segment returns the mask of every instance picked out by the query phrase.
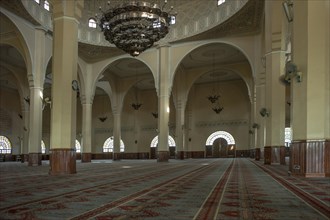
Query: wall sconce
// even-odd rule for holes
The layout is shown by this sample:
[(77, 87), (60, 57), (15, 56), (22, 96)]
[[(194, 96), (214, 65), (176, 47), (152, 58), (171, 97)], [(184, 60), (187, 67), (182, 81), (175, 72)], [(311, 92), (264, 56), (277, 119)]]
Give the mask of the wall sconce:
[(259, 113), (261, 113), (259, 114), (263, 117), (269, 117), (270, 113), (266, 108), (262, 108)]
[(107, 116), (103, 116), (105, 117), (99, 117), (99, 119), (102, 123), (103, 122), (107, 119)]
[(131, 106), (132, 106), (134, 110), (138, 110), (141, 106), (143, 104), (137, 103), (132, 103)]
[(293, 20), (293, 12), (292, 14), (293, 3), (288, 1), (286, 1), (282, 3), (284, 11), (286, 15), (288, 22), (292, 22)]
[(257, 129), (259, 129), (259, 124), (255, 123), (253, 123), (252, 128)]
[(30, 100), (29, 96), (25, 97), (24, 96), (24, 100), (29, 104), (30, 104)]
[(79, 85), (77, 80), (73, 80), (72, 83), (72, 87), (73, 91), (77, 91), (78, 93), (79, 89)]

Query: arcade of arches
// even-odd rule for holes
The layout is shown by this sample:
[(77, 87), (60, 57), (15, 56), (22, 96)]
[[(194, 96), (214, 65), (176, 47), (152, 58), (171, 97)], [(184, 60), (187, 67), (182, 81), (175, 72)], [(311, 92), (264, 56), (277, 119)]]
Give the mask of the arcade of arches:
[[(106, 42), (98, 29), (88, 25), (91, 13), (91, 4), (86, 1), (51, 0), (49, 11), (36, 1), (12, 1), (2, 0), (0, 4), (1, 14), (0, 61), (0, 146), (2, 161), (19, 160), (31, 166), (40, 166), (42, 160), (50, 160), (50, 175), (76, 174), (76, 160), (86, 163), (99, 159), (119, 160), (124, 159), (155, 159), (159, 162), (167, 162), (171, 159), (183, 160), (188, 158), (225, 157), (246, 157), (263, 160), (265, 164), (288, 163), (293, 175), (326, 177), (330, 175), (330, 141), (329, 12), (329, 1), (293, 1), (294, 20), (289, 23), (282, 7), (282, 1), (226, 1), (218, 7), (211, 7), (210, 2), (203, 5), (197, 1), (181, 1), (177, 21), (166, 38), (136, 58), (131, 57)], [(302, 78), (291, 75), (289, 81), (283, 80), (288, 59), (295, 63)], [(201, 8), (189, 16), (186, 10), (195, 4)], [(290, 127), (292, 138), (286, 144), (285, 129)], [(80, 149), (76, 148), (76, 140), (81, 144)], [(212, 102), (208, 99), (214, 96), (218, 99)]]

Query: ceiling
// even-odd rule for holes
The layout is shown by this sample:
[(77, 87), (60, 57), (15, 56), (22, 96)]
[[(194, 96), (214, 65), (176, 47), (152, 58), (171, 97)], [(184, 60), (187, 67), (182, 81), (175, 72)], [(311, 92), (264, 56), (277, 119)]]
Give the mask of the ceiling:
[[(204, 68), (205, 73), (195, 83), (208, 83), (216, 81), (224, 81), (241, 79), (233, 71), (223, 68), (224, 65), (247, 62), (247, 60), (242, 53), (232, 46), (220, 43), (203, 46), (193, 51), (183, 59), (180, 65), (181, 68), (188, 71), (195, 68)], [(196, 40), (206, 40), (214, 37), (227, 36), (233, 36), (254, 34), (260, 32), (264, 1), (260, 0), (249, 0), (246, 6), (238, 13), (224, 23), (208, 31), (173, 43), (181, 43)], [(105, 74), (114, 74), (118, 77), (130, 77), (138, 75), (146, 76), (144, 80), (137, 85), (140, 89), (154, 89), (154, 82), (151, 72), (146, 65), (134, 58), (126, 58), (115, 62), (108, 67)], [(124, 54), (121, 50), (113, 47), (108, 47), (92, 45), (80, 42), (78, 52), (80, 57), (87, 62), (92, 63), (108, 58)], [(35, 25), (36, 21), (32, 18), (19, 1), (15, 0), (1, 0), (0, 5), (25, 19), (29, 22)], [(25, 66), (23, 58), (8, 46), (0, 45), (1, 52), (0, 55), (1, 62), (10, 62), (19, 66)], [(194, 0), (179, 0), (174, 1), (169, 0), (169, 5), (173, 4), (179, 11), (181, 7), (189, 6), (192, 1), (202, 5), (202, 1)], [(90, 4), (93, 1), (87, 1), (88, 7), (97, 7)], [(5, 75), (1, 74), (0, 79), (2, 80)], [(102, 1), (96, 0), (95, 3)]]

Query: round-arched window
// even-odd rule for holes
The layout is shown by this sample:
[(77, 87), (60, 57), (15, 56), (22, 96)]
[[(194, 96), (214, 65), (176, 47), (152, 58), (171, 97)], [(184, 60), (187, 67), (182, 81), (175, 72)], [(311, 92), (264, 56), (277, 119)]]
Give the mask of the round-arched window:
[[(113, 136), (109, 138), (104, 142), (103, 148), (103, 152), (113, 152), (114, 145)], [(120, 152), (124, 152), (125, 148), (125, 146), (122, 140), (120, 140)]]
[(75, 143), (76, 152), (79, 153), (81, 152), (81, 146), (78, 140), (76, 140)]
[(10, 154), (11, 152), (11, 148), (12, 150), (11, 144), (8, 138), (4, 136), (0, 136), (0, 154)]
[(216, 139), (221, 138), (225, 139), (226, 140), (228, 145), (235, 145), (235, 141), (233, 137), (230, 133), (223, 131), (218, 131), (213, 133), (208, 137), (208, 138), (206, 142), (206, 145), (213, 145), (213, 143)]
[[(168, 136), (168, 146), (171, 147), (175, 147), (176, 145), (175, 140), (170, 136)], [(156, 136), (152, 141), (150, 147), (157, 147), (158, 143), (158, 136)]]

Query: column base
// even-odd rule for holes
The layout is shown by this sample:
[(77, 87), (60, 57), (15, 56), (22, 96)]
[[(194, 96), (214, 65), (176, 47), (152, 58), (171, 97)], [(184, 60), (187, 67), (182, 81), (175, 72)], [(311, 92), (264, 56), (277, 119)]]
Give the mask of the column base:
[(169, 152), (167, 151), (158, 151), (158, 155), (157, 162), (168, 162), (169, 158)]
[(113, 153), (113, 161), (118, 161), (122, 159), (122, 153)]
[(256, 161), (260, 161), (260, 155), (261, 153), (260, 148), (256, 148), (255, 151), (255, 159)]
[(265, 146), (264, 149), (264, 164), (266, 165), (270, 165), (272, 160), (272, 148), (269, 146)]
[(176, 154), (176, 159), (183, 160), (184, 160), (184, 151), (177, 151)]
[(28, 160), (28, 166), (41, 166), (42, 164), (42, 154), (40, 153), (29, 153)]
[(92, 154), (93, 153), (81, 153), (81, 162), (86, 163), (90, 163), (91, 162)]
[(300, 141), (293, 141), (291, 145), (291, 150), (289, 170), (290, 170), (292, 175), (298, 176), (311, 177), (330, 177), (330, 140), (302, 140)]
[(28, 164), (29, 160), (29, 155), (27, 154), (22, 154), (21, 157), (21, 162), (23, 163), (27, 162)]
[(49, 174), (52, 175), (58, 175), (75, 174), (76, 172), (76, 154), (74, 149), (51, 149), (50, 158), (50, 167)]

